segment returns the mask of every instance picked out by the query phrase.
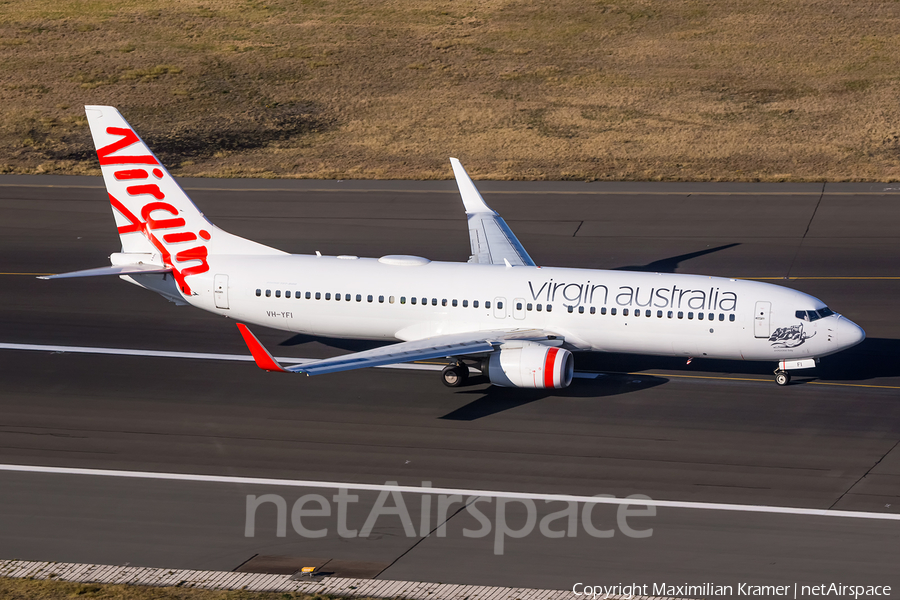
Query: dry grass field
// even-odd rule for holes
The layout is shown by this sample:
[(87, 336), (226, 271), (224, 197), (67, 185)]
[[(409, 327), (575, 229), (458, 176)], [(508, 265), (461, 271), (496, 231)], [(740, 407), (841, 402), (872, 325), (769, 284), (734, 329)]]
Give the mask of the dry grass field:
[(900, 0), (555, 0), (549, 3), (530, 0), (157, 0), (0, 0), (0, 173), (99, 173), (81, 105), (116, 105), (177, 175), (342, 178), (450, 178), (448, 156), (458, 156), (476, 178), (506, 179), (819, 181), (900, 179)]

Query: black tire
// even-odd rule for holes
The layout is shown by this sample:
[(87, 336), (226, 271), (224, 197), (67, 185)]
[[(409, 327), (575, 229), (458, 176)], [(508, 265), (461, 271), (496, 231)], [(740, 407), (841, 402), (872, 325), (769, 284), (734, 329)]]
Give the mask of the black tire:
[(450, 387), (458, 387), (464, 384), (468, 376), (468, 369), (466, 366), (458, 365), (449, 365), (442, 370), (442, 380), (445, 386)]
[(775, 373), (775, 381), (777, 385), (782, 386), (788, 386), (791, 380), (791, 377), (789, 373), (784, 371), (779, 371)]

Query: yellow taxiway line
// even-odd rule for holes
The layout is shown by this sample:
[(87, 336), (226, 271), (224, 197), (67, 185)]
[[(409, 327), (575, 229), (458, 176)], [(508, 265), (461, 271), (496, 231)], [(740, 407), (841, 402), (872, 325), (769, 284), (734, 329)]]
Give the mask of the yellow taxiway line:
[[(690, 375), (666, 373), (638, 372), (624, 373), (631, 376), (651, 376), (681, 378), (714, 380), (733, 381), (750, 381), (755, 382), (772, 383), (771, 379), (746, 378), (738, 377), (712, 376)], [(803, 385), (821, 385), (841, 387), (854, 387), (884, 389), (900, 389), (900, 386), (893, 386), (862, 384), (856, 384), (832, 382), (812, 381), (796, 382)]]

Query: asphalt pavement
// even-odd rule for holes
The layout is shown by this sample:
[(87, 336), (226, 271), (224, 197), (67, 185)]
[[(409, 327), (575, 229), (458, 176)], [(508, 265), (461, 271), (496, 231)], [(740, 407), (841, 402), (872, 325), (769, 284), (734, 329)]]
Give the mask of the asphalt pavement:
[[(772, 381), (773, 364), (598, 355), (577, 356), (575, 368), (600, 374), (555, 391), (495, 389), (476, 377), (467, 388), (445, 389), (435, 372), (373, 369), (307, 378), (265, 373), (248, 363), (0, 349), (0, 463), (356, 483), (420, 485), (505, 492), (626, 496), (637, 494), (660, 500), (900, 514), (900, 184), (729, 184), (478, 182), (487, 202), (504, 217), (538, 265), (619, 268), (757, 278), (809, 292), (863, 327), (869, 337), (855, 349), (825, 358), (815, 371), (797, 373), (794, 385), (779, 389)], [(614, 535), (597, 536), (585, 525), (583, 507), (556, 517), (546, 533), (538, 525), (563, 504), (479, 503), (492, 531), (459, 502), (440, 512), (416, 495), (403, 494), (414, 535), (399, 514), (379, 516), (368, 537), (341, 535), (334, 489), (126, 479), (81, 475), (0, 472), (0, 558), (231, 570), (256, 556), (309, 557), (370, 564), (370, 577), (566, 589), (575, 583), (854, 584), (899, 586), (900, 521), (669, 507), (633, 519), (646, 537), (629, 536), (613, 507), (597, 507), (587, 524)], [(103, 266), (120, 245), (100, 178), (3, 176), (0, 184), (0, 343), (247, 354), (233, 321), (174, 304), (115, 278), (39, 281), (34, 275)], [(358, 255), (415, 254), (438, 260), (467, 260), (467, 227), (453, 182), (186, 180), (181, 183), (209, 218), (223, 229), (291, 252)], [(319, 339), (260, 329), (254, 332), (280, 356), (323, 357), (367, 347), (365, 342)], [(361, 530), (379, 502), (376, 492), (355, 492), (360, 500), (348, 505), (346, 528)], [(286, 528), (279, 533), (279, 500), (247, 508), (265, 493), (284, 499)], [(322, 496), (329, 516), (303, 516), (321, 502), (308, 494)], [(514, 534), (497, 537), (501, 517)], [(326, 530), (323, 538), (297, 533), (301, 531)], [(446, 537), (433, 529), (446, 521)]]

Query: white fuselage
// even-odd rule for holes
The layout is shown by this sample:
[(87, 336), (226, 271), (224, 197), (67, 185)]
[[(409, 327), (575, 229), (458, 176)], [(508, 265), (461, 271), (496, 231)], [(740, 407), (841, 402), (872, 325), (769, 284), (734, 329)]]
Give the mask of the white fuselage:
[[(411, 341), (452, 333), (516, 328), (544, 330), (562, 337), (571, 349), (676, 356), (750, 360), (789, 360), (821, 357), (858, 343), (864, 334), (859, 327), (837, 314), (813, 320), (798, 319), (797, 311), (816, 311), (826, 307), (820, 300), (799, 291), (760, 282), (693, 275), (439, 262), (413, 257), (356, 258), (297, 255), (265, 256), (209, 256), (209, 272), (191, 277), (192, 296), (182, 296), (192, 305), (230, 318), (286, 331), (330, 337)], [(159, 287), (161, 275), (139, 275), (134, 280)]]

